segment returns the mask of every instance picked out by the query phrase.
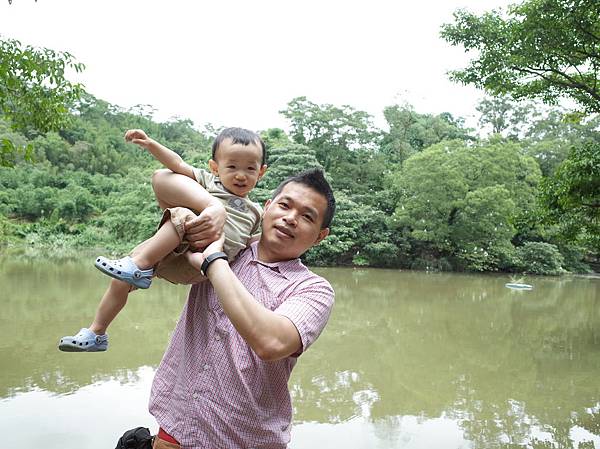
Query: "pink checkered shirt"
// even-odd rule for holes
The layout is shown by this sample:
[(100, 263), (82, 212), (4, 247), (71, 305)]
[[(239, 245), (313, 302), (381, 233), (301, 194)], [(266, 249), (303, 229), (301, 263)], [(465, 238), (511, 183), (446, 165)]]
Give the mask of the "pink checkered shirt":
[[(225, 314), (209, 282), (193, 285), (168, 348), (158, 368), (152, 387), (149, 409), (163, 429), (181, 443), (182, 449), (253, 449), (284, 449), (290, 439), (292, 408), (287, 383), (299, 354), (274, 362), (262, 361), (237, 332)], [(245, 250), (231, 266), (235, 274), (253, 296), (266, 307), (290, 319), (299, 331), (303, 352), (315, 341), (327, 323), (334, 301), (334, 291), (327, 281), (308, 270), (298, 259), (277, 263), (263, 263), (257, 260), (257, 249), (255, 244)]]

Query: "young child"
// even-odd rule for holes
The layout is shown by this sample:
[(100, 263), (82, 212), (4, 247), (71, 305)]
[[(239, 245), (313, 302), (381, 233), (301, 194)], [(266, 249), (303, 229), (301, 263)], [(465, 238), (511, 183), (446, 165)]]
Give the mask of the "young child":
[[(154, 275), (174, 283), (193, 284), (206, 279), (187, 260), (184, 254), (189, 246), (183, 239), (188, 221), (195, 218), (202, 210), (189, 210), (199, 204), (208, 204), (191, 199), (202, 195), (207, 196), (214, 203), (216, 199), (225, 209), (227, 216), (223, 230), (225, 235), (224, 251), (231, 262), (260, 232), (261, 207), (247, 198), (248, 193), (253, 189), (266, 171), (266, 150), (263, 142), (257, 134), (241, 128), (227, 128), (218, 135), (212, 146), (212, 157), (209, 161), (210, 172), (192, 167), (183, 161), (179, 155), (150, 138), (141, 130), (130, 130), (126, 132), (125, 139), (146, 149), (167, 168), (196, 182), (181, 182), (177, 195), (182, 198), (182, 207), (167, 207), (161, 199), (156, 184), (155, 189), (160, 206), (164, 209), (163, 217), (155, 234), (135, 248), (130, 255), (118, 260), (110, 260), (101, 256), (96, 259), (95, 266), (101, 271), (117, 280), (112, 282), (102, 298), (93, 321), (89, 328), (82, 328), (77, 335), (63, 337), (59, 343), (59, 350), (69, 352), (90, 352), (105, 351), (108, 347), (107, 328), (126, 303), (129, 292), (135, 288), (148, 288)], [(209, 203), (204, 210), (208, 213)]]

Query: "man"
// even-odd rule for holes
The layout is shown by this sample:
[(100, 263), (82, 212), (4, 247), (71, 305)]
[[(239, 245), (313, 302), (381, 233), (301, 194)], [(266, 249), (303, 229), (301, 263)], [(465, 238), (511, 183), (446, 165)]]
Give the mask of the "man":
[(309, 170), (286, 180), (279, 186), (265, 206), (260, 240), (249, 247), (230, 265), (221, 256), (223, 237), (208, 246), (203, 253), (189, 253), (189, 261), (206, 275), (210, 282), (193, 285), (169, 346), (157, 371), (153, 384), (149, 408), (160, 425), (159, 435), (155, 440), (154, 449), (222, 448), (226, 449), (245, 448), (283, 449), (289, 443), (292, 408), (287, 382), (297, 359), (319, 336), (329, 318), (334, 299), (334, 292), (327, 281), (311, 272), (300, 262), (299, 257), (327, 236), (335, 208), (335, 201), (331, 189), (320, 170)]

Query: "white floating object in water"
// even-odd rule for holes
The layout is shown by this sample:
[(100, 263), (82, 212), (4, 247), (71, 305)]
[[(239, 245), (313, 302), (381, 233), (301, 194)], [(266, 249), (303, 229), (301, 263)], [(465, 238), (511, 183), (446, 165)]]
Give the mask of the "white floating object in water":
[(533, 286), (528, 284), (518, 283), (507, 283), (506, 282), (505, 287), (516, 290), (529, 290), (533, 289)]

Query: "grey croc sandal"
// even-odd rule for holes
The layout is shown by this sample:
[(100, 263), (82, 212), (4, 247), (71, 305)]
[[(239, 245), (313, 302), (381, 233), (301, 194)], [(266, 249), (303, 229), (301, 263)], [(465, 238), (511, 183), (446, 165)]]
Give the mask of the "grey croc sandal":
[(86, 328), (82, 328), (76, 336), (66, 336), (61, 339), (58, 346), (59, 350), (66, 352), (93, 352), (106, 351), (108, 347), (108, 334), (98, 335)]
[(137, 266), (129, 256), (115, 260), (111, 260), (99, 255), (95, 262), (95, 267), (105, 274), (114, 278), (132, 285), (138, 288), (145, 289), (149, 288), (151, 284), (154, 271), (153, 269), (141, 270)]

